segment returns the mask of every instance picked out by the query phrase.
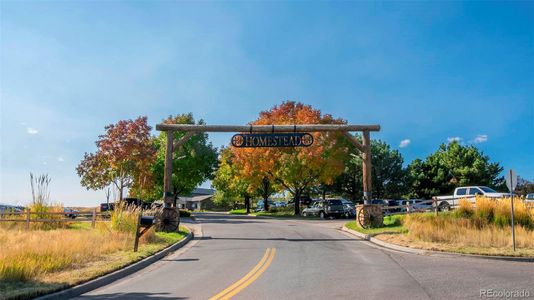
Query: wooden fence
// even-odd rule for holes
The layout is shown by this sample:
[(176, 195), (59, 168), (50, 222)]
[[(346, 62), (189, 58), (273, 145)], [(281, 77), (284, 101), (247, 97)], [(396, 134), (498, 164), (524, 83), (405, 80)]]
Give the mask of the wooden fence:
[[(106, 221), (103, 219), (111, 217), (109, 212), (97, 212), (96, 208), (88, 212), (34, 212), (28, 209), (22, 212), (9, 212), (5, 211), (0, 213), (0, 222), (22, 222), (26, 223), (26, 229), (30, 229), (30, 223), (33, 222), (47, 223), (64, 222), (91, 222), (91, 227), (95, 229), (96, 222), (101, 221)], [(55, 215), (62, 215), (64, 218), (44, 218), (47, 216), (53, 216)], [(36, 215), (38, 218), (32, 218), (32, 215)], [(96, 218), (100, 215), (100, 221)], [(75, 218), (69, 217), (70, 216), (75, 216)]]

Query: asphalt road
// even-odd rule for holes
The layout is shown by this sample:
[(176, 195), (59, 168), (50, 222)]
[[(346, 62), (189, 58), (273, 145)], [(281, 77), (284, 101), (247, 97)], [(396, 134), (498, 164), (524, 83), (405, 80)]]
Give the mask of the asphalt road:
[[(382, 249), (337, 230), (345, 221), (297, 220), (280, 220), (218, 214), (202, 214), (197, 216), (201, 226), (195, 225), (198, 237), (184, 248), (145, 269), (119, 281), (79, 297), (78, 299), (209, 299), (237, 282), (232, 294), (222, 294), (237, 299), (451, 299), (480, 298), (481, 290), (493, 289), (494, 292), (527, 290), (534, 299), (534, 264), (462, 257), (439, 257), (410, 254)], [(251, 276), (240, 281), (247, 274)]]

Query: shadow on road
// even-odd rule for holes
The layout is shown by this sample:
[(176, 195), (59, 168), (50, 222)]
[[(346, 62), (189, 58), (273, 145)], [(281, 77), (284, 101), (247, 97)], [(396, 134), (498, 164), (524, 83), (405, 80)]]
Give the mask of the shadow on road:
[(209, 223), (218, 224), (232, 224), (253, 223), (267, 223), (250, 216), (232, 215), (198, 215), (197, 218), (198, 221), (203, 224), (211, 224)]
[(84, 295), (78, 297), (81, 299), (188, 299), (188, 297), (178, 297), (174, 296), (169, 293), (153, 293), (134, 292), (130, 293), (114, 293), (95, 295)]
[(360, 242), (364, 240), (356, 239), (349, 239), (351, 238), (345, 239), (302, 239), (280, 238), (251, 238), (229, 237), (223, 237), (221, 238), (206, 236), (201, 238), (201, 240), (245, 240), (243, 241), (250, 240), (271, 240), (280, 241), (301, 242), (310, 242), (321, 241), (336, 242), (340, 241), (347, 242), (345, 241), (352, 242)]
[(159, 261), (167, 261), (184, 262), (195, 261), (199, 261), (199, 259), (197, 258), (191, 258), (189, 259), (185, 258), (183, 259), (162, 259)]

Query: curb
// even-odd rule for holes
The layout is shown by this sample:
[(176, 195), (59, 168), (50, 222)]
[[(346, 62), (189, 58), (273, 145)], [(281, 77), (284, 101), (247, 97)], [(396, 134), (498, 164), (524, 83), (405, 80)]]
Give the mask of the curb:
[(420, 249), (416, 249), (398, 245), (389, 243), (378, 239), (373, 237), (373, 235), (365, 234), (356, 231), (348, 228), (344, 225), (341, 230), (349, 233), (374, 244), (381, 247), (402, 252), (412, 254), (428, 256), (455, 257), (462, 257), (482, 259), (500, 260), (505, 261), (525, 262), (534, 263), (534, 257), (523, 257), (501, 256), (482, 255), (458, 253), (441, 251), (437, 251)]
[(72, 298), (93, 290), (109, 284), (119, 279), (121, 279), (142, 269), (156, 262), (170, 253), (175, 251), (187, 244), (194, 236), (192, 230), (188, 228), (190, 231), (188, 235), (180, 241), (168, 247), (153, 255), (108, 274), (102, 276), (81, 284), (56, 292), (36, 298), (38, 300), (61, 299), (67, 299)]

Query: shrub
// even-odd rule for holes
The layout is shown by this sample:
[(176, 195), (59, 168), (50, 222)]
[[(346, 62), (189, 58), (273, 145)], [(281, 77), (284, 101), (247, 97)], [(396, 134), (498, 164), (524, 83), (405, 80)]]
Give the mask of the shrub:
[(474, 213), (474, 209), (470, 202), (465, 199), (461, 199), (459, 203), (459, 207), (454, 211), (455, 215), (456, 216), (462, 218), (470, 218)]
[(182, 209), (179, 211), (180, 217), (189, 217), (191, 216), (191, 212), (187, 210), (182, 210)]
[[(534, 226), (534, 209), (528, 207), (525, 202), (520, 199), (514, 199), (514, 214), (515, 224), (516, 224), (532, 229)], [(494, 214), (494, 218), (493, 222), (500, 227), (511, 226), (511, 201), (509, 198), (505, 198), (505, 199), (498, 201), (495, 207)]]

